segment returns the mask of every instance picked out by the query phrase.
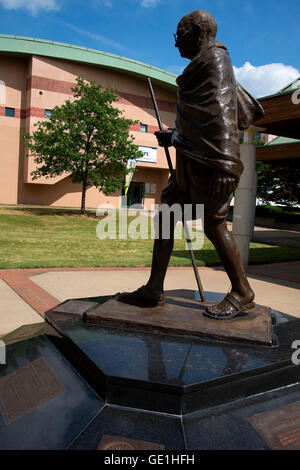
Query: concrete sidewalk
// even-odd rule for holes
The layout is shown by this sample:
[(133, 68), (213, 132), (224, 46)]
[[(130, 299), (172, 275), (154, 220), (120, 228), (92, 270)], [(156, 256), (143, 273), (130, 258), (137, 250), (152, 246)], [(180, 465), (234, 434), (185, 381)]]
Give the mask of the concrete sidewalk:
[[(60, 269), (11, 270), (0, 270), (0, 338), (12, 331), (24, 325), (40, 323), (43, 319), (44, 312), (66, 299), (89, 297), (114, 294), (119, 291), (131, 291), (145, 283), (149, 275), (149, 268), (88, 268), (70, 269), (62, 268)], [(269, 306), (274, 309), (300, 318), (300, 261), (294, 262), (249, 266), (248, 274), (251, 285), (256, 294), (256, 303)], [(227, 293), (231, 287), (223, 268), (201, 267), (199, 271), (205, 291)], [(164, 290), (185, 289), (197, 290), (194, 274), (191, 267), (168, 269)]]
[(264, 227), (260, 227), (256, 226), (254, 232), (253, 236), (252, 241), (256, 242), (260, 242), (268, 244), (272, 244), (289, 247), (296, 248), (300, 248), (300, 232), (296, 231), (288, 230), (277, 229)]

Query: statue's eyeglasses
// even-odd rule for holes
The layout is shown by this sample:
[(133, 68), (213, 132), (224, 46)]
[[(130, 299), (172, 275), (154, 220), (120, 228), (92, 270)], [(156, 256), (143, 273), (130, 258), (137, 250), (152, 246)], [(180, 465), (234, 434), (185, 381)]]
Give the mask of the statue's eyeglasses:
[(176, 44), (182, 40), (183, 38), (189, 31), (185, 31), (185, 32), (179, 34), (179, 36), (176, 32), (175, 34), (173, 33), (174, 38), (175, 42), (175, 44)]

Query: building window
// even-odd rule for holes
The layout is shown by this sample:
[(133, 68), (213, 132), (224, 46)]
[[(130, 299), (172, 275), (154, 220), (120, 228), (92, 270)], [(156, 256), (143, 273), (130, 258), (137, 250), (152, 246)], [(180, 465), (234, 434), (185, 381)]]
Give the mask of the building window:
[(148, 131), (148, 126), (145, 124), (140, 124), (140, 132), (142, 132), (147, 133)]
[(5, 116), (10, 117), (15, 117), (15, 108), (5, 107)]
[(48, 109), (45, 109), (44, 112), (44, 117), (46, 118), (50, 118), (51, 114), (52, 114), (52, 110)]

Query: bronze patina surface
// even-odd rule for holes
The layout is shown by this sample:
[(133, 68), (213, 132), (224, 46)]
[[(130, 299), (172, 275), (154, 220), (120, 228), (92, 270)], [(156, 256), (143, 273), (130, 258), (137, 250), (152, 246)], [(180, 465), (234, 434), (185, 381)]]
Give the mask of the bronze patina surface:
[(81, 315), (90, 308), (96, 306), (97, 304), (96, 302), (79, 300), (80, 299), (71, 299), (55, 307), (55, 311), (59, 313), (68, 313)]
[(40, 357), (34, 361), (1, 378), (0, 381), (0, 406), (6, 425), (14, 421), (60, 394), (64, 393), (66, 389), (44, 358)]
[(97, 450), (126, 450), (130, 451), (145, 450), (163, 450), (164, 446), (159, 444), (143, 441), (130, 439), (119, 436), (103, 435), (103, 436), (100, 442)]
[(161, 197), (162, 206), (172, 207), (176, 203), (183, 209), (178, 217), (174, 216), (170, 226), (170, 236), (163, 237), (164, 225), (169, 222), (164, 217), (162, 209), (159, 210), (150, 277), (146, 285), (136, 291), (121, 293), (118, 298), (119, 302), (147, 307), (158, 304), (161, 300), (164, 290), (164, 281), (174, 244), (174, 227), (180, 219), (188, 220), (185, 209), (189, 204), (194, 208), (190, 218), (195, 218), (197, 205), (204, 204), (204, 233), (214, 245), (231, 283), (231, 292), (218, 304), (206, 305), (206, 314), (216, 319), (227, 321), (240, 313), (254, 307), (254, 292), (249, 284), (240, 254), (232, 233), (227, 228), (226, 220), (234, 193), (239, 181), (243, 168), (239, 152), (239, 141), (240, 133), (263, 115), (263, 110), (259, 103), (236, 81), (229, 53), (225, 45), (216, 40), (217, 24), (213, 17), (205, 10), (196, 10), (187, 14), (179, 21), (175, 37), (175, 45), (182, 57), (191, 61), (177, 79), (178, 89), (178, 102), (176, 106), (176, 120), (174, 129), (155, 131), (159, 146), (167, 148), (173, 146), (176, 150), (176, 171), (171, 174), (168, 185), (163, 191)]
[(300, 450), (300, 401), (288, 405), (265, 413), (263, 413), (252, 417), (248, 420), (272, 450)]
[(272, 345), (272, 325), (270, 308), (258, 305), (249, 311), (241, 312), (240, 315), (231, 320), (225, 321), (213, 320), (204, 315), (206, 309), (212, 302), (201, 303), (194, 299), (194, 291), (179, 291), (166, 296), (165, 304), (148, 308), (143, 308), (119, 302), (114, 298), (95, 308), (88, 311), (85, 316), (86, 321), (90, 323), (97, 323), (114, 326), (121, 328), (136, 328), (141, 330), (156, 331), (175, 334), (191, 335), (201, 337), (206, 336), (216, 338), (241, 341), (242, 340), (259, 344)]

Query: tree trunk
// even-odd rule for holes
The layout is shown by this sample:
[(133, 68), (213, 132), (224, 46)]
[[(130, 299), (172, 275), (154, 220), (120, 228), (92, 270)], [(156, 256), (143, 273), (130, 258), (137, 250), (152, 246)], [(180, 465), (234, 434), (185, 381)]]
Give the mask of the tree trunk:
[(82, 190), (81, 207), (80, 214), (86, 214), (85, 204), (86, 200), (86, 196), (87, 184), (85, 180), (82, 184)]

